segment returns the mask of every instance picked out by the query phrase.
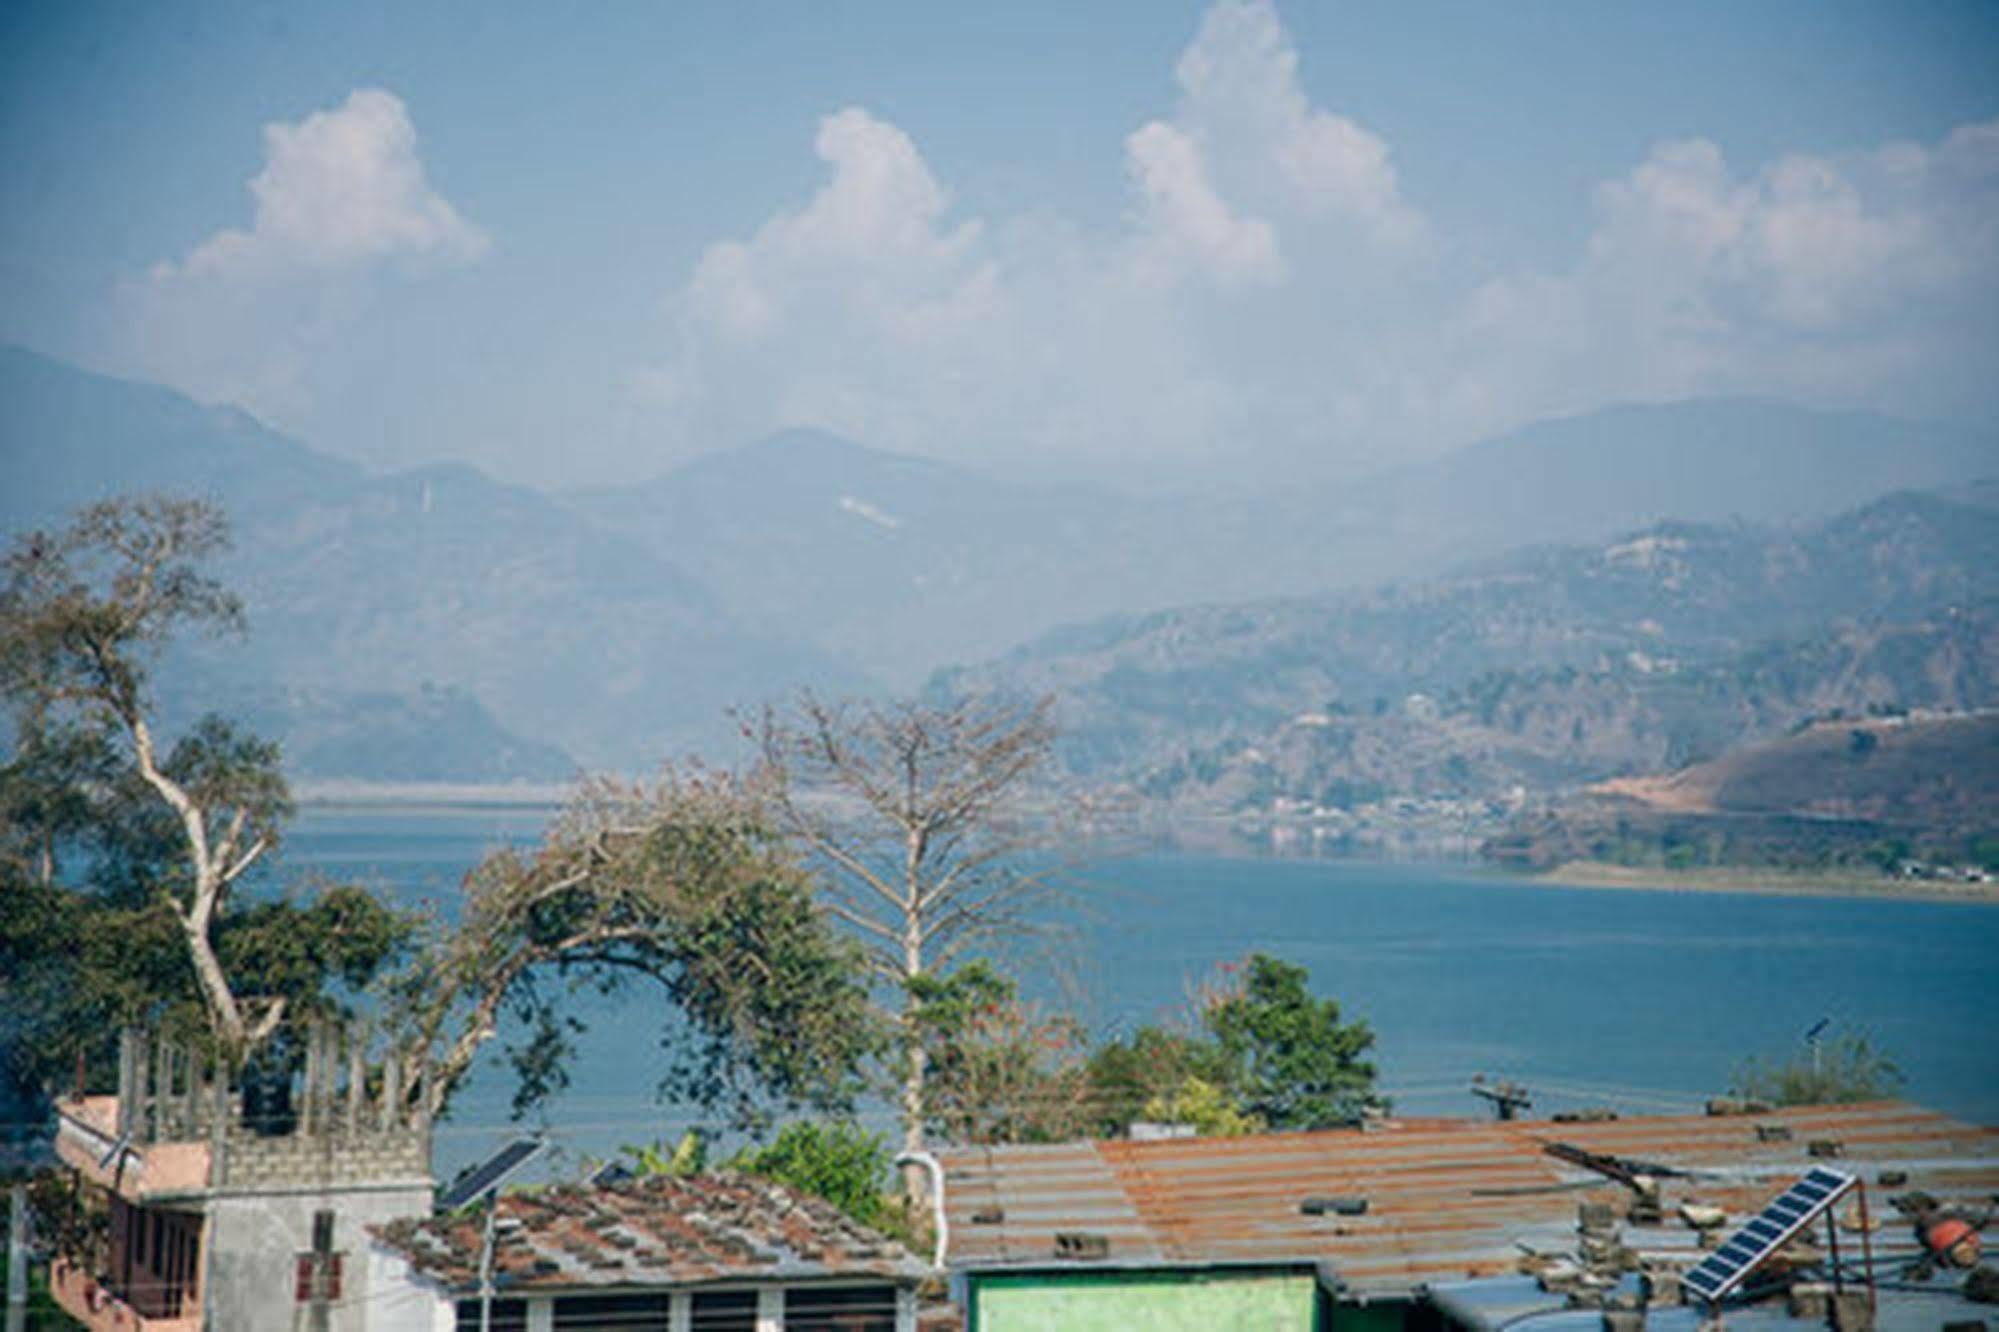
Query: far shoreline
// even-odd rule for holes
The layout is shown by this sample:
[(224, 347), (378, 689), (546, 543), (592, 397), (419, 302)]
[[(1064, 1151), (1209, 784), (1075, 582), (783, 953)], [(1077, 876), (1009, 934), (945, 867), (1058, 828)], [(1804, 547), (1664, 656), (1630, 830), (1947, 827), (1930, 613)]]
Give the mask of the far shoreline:
[(418, 813), (436, 809), (533, 808), (558, 808), (567, 803), (576, 791), (577, 782), (464, 783), (419, 781), (401, 782), (342, 779), (305, 779), (293, 783), (294, 802), (302, 810), (364, 810), (391, 813)]
[(1707, 868), (1684, 870), (1626, 866), (1594, 861), (1572, 861), (1525, 877), (1530, 882), (1551, 886), (1634, 891), (1814, 897), (1869, 898), (1887, 900), (1999, 904), (1999, 882), (1972, 883), (1904, 879), (1837, 871), (1795, 871), (1771, 868)]

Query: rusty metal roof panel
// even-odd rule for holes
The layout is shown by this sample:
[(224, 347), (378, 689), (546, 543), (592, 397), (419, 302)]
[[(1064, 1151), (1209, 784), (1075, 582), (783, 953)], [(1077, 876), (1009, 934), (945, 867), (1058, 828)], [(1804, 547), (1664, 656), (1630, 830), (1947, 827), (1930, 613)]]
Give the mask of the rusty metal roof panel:
[[(1057, 1233), (1085, 1230), (1106, 1238), (1108, 1262), (1168, 1266), (1236, 1262), (1327, 1263), (1356, 1291), (1400, 1294), (1422, 1282), (1512, 1271), (1523, 1245), (1547, 1252), (1573, 1247), (1577, 1203), (1629, 1198), (1624, 1186), (1544, 1152), (1550, 1141), (1689, 1172), (1663, 1181), (1668, 1216), (1682, 1200), (1713, 1201), (1738, 1212), (1757, 1205), (1812, 1165), (1808, 1144), (1837, 1141), (1841, 1167), (1860, 1173), (1902, 1169), (1910, 1183), (1945, 1199), (1987, 1197), (1999, 1171), (1999, 1130), (1971, 1127), (1908, 1104), (1876, 1103), (1857, 1106), (1795, 1108), (1753, 1116), (1659, 1116), (1590, 1123), (1444, 1121), (1390, 1122), (1375, 1129), (1260, 1135), (1242, 1138), (1111, 1141), (1028, 1148), (966, 1148), (943, 1151), (951, 1228), (950, 1261), (959, 1267), (1045, 1265), (1055, 1258)], [(1692, 1252), (1693, 1234), (1674, 1223), (1631, 1234), (1640, 1247)], [(1312, 1196), (1366, 1197), (1365, 1214), (1307, 1216), (1300, 1205)]]

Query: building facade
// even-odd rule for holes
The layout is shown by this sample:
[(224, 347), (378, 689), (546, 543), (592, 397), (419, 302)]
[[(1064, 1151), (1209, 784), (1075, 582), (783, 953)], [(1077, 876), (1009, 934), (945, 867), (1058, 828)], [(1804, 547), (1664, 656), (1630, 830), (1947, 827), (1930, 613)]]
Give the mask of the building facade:
[(202, 1332), (206, 1329), (256, 1329), (260, 1332), (366, 1332), (382, 1325), (371, 1316), (384, 1290), (369, 1260), (370, 1227), (431, 1211), (430, 1127), (419, 1097), (405, 1097), (393, 1072), (367, 1066), (361, 1045), (329, 1027), (302, 1036), (306, 1052), (302, 1074), (232, 1075), (177, 1045), (129, 1031), (122, 1040), (118, 1092), (58, 1101), (56, 1151), (106, 1225), (94, 1253), (57, 1256), (50, 1268), (54, 1298), (88, 1328), (126, 1332)]

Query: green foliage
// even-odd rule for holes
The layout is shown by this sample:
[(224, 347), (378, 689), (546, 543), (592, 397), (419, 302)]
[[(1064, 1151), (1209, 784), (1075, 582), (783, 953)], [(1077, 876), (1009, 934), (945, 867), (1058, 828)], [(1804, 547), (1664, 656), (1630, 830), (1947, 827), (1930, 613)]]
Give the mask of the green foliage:
[(1268, 1126), (1259, 1118), (1241, 1111), (1223, 1088), (1201, 1078), (1188, 1075), (1170, 1095), (1156, 1095), (1142, 1107), (1145, 1120), (1190, 1125), (1198, 1135), (1205, 1137), (1231, 1137), (1262, 1132)]
[(699, 1131), (689, 1129), (670, 1148), (663, 1139), (649, 1146), (627, 1144), (620, 1149), (630, 1161), (634, 1172), (641, 1176), (664, 1176), (683, 1177), (701, 1174), (707, 1168), (707, 1143)]
[(729, 1167), (771, 1179), (829, 1202), (860, 1223), (878, 1228), (896, 1223), (896, 1208), (883, 1194), (889, 1182), (893, 1156), (886, 1138), (844, 1121), (807, 1121), (787, 1123), (767, 1146), (744, 1148), (728, 1161)]
[(1151, 1025), (1137, 1029), (1129, 1038), (1108, 1042), (1098, 1047), (1090, 1057), (1087, 1070), (1090, 1131), (1097, 1136), (1119, 1136), (1136, 1120), (1155, 1118), (1149, 1108), (1158, 1101), (1172, 1098), (1185, 1084), (1195, 1081), (1226, 1090), (1229, 1073), (1223, 1054), (1211, 1040)]
[(1363, 1058), (1375, 1040), (1365, 1021), (1342, 1025), (1336, 1001), (1315, 999), (1308, 990), (1306, 969), (1259, 953), (1249, 958), (1237, 987), (1207, 1008), (1204, 1022), (1231, 1069), (1229, 1083), (1241, 1111), (1277, 1130), (1321, 1128), (1351, 1122), (1382, 1102), (1374, 1090), (1375, 1067)]
[(1845, 1030), (1820, 1043), (1818, 1051), (1789, 1056), (1747, 1060), (1737, 1069), (1732, 1090), (1735, 1094), (1786, 1106), (1853, 1103), (1894, 1097), (1904, 1080), (1901, 1070), (1861, 1032)]
[(910, 982), (911, 1015), (927, 1060), (925, 1099), (927, 1128), (947, 1141), (981, 1143), (1047, 1142), (1066, 1139), (1083, 1130), (1084, 1071), (1081, 1064), (1082, 1032), (1072, 1020), (1046, 1017), (1019, 1001), (1015, 985), (981, 958), (943, 979), (920, 975)]
[(28, 1198), (36, 1241), (48, 1251), (93, 1272), (100, 1271), (108, 1260), (110, 1228), (108, 1210), (99, 1194), (92, 1193), (75, 1170), (58, 1168), (41, 1171), (28, 1182)]
[(1094, 1051), (1087, 1068), (1089, 1127), (1099, 1135), (1119, 1135), (1138, 1119), (1191, 1123), (1203, 1134), (1228, 1135), (1257, 1131), (1317, 1128), (1350, 1122), (1384, 1103), (1374, 1090), (1375, 1067), (1362, 1057), (1373, 1045), (1373, 1034), (1364, 1022), (1342, 1024), (1337, 1003), (1312, 997), (1305, 969), (1259, 953), (1227, 969), (1199, 1002), (1199, 1034), (1146, 1027)]
[(576, 1026), (563, 1002), (571, 989), (651, 982), (663, 993), (671, 1017), (664, 1035), (675, 1058), (665, 1090), (755, 1124), (771, 1104), (837, 1109), (849, 1103), (859, 1084), (859, 1067), (882, 1043), (867, 1002), (858, 947), (832, 930), (813, 903), (813, 883), (740, 785), (719, 776), (670, 774), (652, 787), (600, 781), (587, 786), (534, 852), (495, 851), (468, 876), (460, 924), (404, 975), (397, 985), (398, 1006), (416, 1046), (441, 1050), (438, 1077), (447, 1087), (463, 1076), (488, 1032), (508, 1014), (527, 1035), (512, 1050), (519, 1113), (561, 1086)]

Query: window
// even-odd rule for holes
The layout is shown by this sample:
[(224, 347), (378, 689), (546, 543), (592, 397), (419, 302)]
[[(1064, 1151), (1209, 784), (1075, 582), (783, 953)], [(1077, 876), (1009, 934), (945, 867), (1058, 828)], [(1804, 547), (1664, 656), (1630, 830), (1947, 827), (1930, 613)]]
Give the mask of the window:
[(896, 1317), (896, 1290), (891, 1284), (847, 1287), (795, 1287), (786, 1289), (784, 1321), (785, 1332), (894, 1332)]
[(738, 1291), (700, 1292), (693, 1295), (691, 1303), (691, 1327), (694, 1332), (755, 1332), (758, 1298), (757, 1291)]
[(343, 1255), (303, 1253), (297, 1256), (295, 1268), (295, 1303), (305, 1304), (314, 1301), (314, 1280), (316, 1271), (320, 1273), (323, 1284), (321, 1293), (327, 1302), (338, 1302), (342, 1297)]
[(555, 1299), (553, 1310), (553, 1327), (561, 1332), (667, 1332), (670, 1316), (670, 1297), (664, 1293), (573, 1296)]
[[(527, 1332), (527, 1301), (519, 1299), (494, 1299), (491, 1303), (491, 1332)], [(480, 1332), (480, 1301), (476, 1298), (458, 1300), (456, 1308), (456, 1332)]]

